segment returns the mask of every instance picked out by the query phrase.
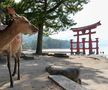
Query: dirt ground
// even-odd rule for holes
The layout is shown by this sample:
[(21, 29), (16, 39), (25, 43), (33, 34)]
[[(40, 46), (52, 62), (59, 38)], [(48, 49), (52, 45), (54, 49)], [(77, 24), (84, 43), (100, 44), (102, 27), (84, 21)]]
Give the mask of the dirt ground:
[(51, 56), (35, 56), (35, 60), (21, 60), (21, 80), (16, 80), (16, 78), (17, 76), (14, 77), (14, 88), (9, 88), (9, 79), (8, 70), (6, 64), (0, 64), (0, 90), (64, 90), (58, 86), (52, 81), (48, 79), (48, 75), (50, 75), (45, 71), (45, 67), (52, 64), (53, 65), (60, 65), (66, 67), (76, 67), (80, 69), (81, 70), (81, 74), (80, 77), (82, 81), (82, 85), (88, 89), (91, 90), (108, 90), (108, 60), (106, 60), (101, 58), (100, 60), (93, 58), (86, 57), (80, 56), (72, 56), (69, 58), (59, 58)]

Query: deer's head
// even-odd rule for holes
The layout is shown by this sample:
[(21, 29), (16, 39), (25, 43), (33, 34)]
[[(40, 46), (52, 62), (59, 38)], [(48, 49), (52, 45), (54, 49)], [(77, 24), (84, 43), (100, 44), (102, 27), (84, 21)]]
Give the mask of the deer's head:
[(7, 9), (8, 13), (10, 14), (13, 20), (13, 23), (15, 27), (16, 25), (15, 29), (16, 29), (20, 32), (26, 34), (32, 34), (37, 32), (38, 30), (37, 26), (36, 28), (33, 24), (31, 24), (27, 18), (23, 16), (17, 15), (14, 9), (10, 7), (8, 8)]

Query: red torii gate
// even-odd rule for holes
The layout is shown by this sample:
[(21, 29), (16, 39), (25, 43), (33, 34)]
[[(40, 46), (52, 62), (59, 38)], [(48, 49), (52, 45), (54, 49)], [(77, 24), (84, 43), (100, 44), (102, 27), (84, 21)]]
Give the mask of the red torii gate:
[[(98, 54), (99, 53), (98, 48), (99, 50), (98, 43), (98, 38), (96, 38), (96, 41), (92, 41), (91, 36), (91, 34), (95, 34), (97, 32), (95, 31), (91, 31), (91, 30), (96, 28), (97, 26), (101, 25), (100, 21), (91, 25), (86, 26), (77, 28), (71, 28), (72, 31), (77, 33), (73, 36), (77, 36), (77, 42), (73, 42), (72, 40), (70, 41), (71, 47), (71, 53), (74, 52), (72, 51), (76, 49), (77, 50), (76, 53), (79, 54), (80, 53), (80, 49), (83, 49), (83, 54), (85, 54), (85, 49), (89, 49), (89, 54), (91, 54), (93, 52), (92, 49), (96, 49), (96, 54)], [(85, 41), (85, 38), (82, 38), (82, 42), (79, 41), (79, 36), (83, 36), (81, 35), (89, 35), (89, 40), (87, 41)], [(96, 47), (94, 48), (92, 47), (92, 43), (93, 43), (96, 42)], [(85, 43), (88, 43), (89, 45), (89, 47), (87, 48), (85, 48)], [(76, 48), (73, 48), (73, 44), (76, 43)], [(80, 43), (82, 43), (82, 48), (80, 48)], [(87, 31), (88, 31), (88, 32), (87, 33)]]

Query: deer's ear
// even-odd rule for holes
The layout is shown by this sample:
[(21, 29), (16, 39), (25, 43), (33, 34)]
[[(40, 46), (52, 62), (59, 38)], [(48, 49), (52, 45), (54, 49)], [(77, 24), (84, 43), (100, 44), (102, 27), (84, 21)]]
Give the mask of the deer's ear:
[(15, 15), (16, 13), (14, 9), (15, 8), (9, 7), (7, 7), (7, 13), (11, 15)]
[(15, 8), (10, 7), (7, 7), (7, 12), (10, 16), (11, 15), (12, 18), (15, 19), (17, 19), (15, 18), (19, 16), (17, 14), (14, 9)]

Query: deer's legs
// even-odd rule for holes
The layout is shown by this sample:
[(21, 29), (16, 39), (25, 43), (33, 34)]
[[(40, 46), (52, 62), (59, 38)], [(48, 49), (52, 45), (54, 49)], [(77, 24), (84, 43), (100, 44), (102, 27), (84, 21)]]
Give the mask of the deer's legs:
[(10, 63), (10, 54), (8, 54), (7, 57), (7, 66), (9, 71), (10, 79), (10, 87), (13, 87), (13, 81), (11, 72)]
[(14, 60), (15, 62), (14, 66), (14, 70), (12, 74), (12, 76), (15, 76), (17, 67), (17, 60), (15, 56)]
[(18, 75), (17, 80), (20, 80), (20, 59), (19, 55), (15, 54), (17, 55), (14, 57), (15, 64), (14, 65), (14, 70), (12, 75), (13, 77), (16, 73), (18, 67)]
[(18, 76), (17, 80), (20, 80), (20, 57), (18, 55), (17, 60), (18, 58)]

